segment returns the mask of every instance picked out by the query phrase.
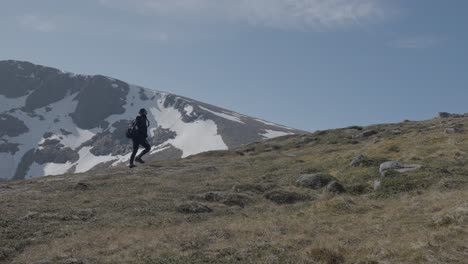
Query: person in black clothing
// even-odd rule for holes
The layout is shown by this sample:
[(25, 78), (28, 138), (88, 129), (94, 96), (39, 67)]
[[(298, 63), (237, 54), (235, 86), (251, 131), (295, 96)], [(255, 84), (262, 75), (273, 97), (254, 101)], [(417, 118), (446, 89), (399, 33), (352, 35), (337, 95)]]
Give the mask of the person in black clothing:
[[(148, 153), (151, 149), (150, 145), (147, 140), (148, 135), (147, 131), (150, 124), (147, 118), (147, 112), (145, 109), (141, 109), (139, 112), (140, 115), (136, 117), (133, 125), (134, 127), (134, 131), (132, 139), (133, 143), (133, 151), (130, 158), (130, 163), (129, 168), (137, 167), (134, 165), (134, 161), (141, 163), (145, 163), (144, 162), (141, 157)], [(136, 155), (138, 151), (140, 145), (145, 148), (137, 157)]]

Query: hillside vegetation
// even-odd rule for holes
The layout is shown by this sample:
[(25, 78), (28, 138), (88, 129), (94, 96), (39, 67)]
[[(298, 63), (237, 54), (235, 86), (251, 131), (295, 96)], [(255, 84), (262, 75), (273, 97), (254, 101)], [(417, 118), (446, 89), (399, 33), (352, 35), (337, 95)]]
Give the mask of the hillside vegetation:
[[(132, 170), (122, 167), (86, 173), (37, 178), (31, 180), (0, 183), (0, 262), (5, 263), (286, 263), (358, 263), (362, 264), (395, 263), (465, 263), (468, 258), (468, 144), (468, 116), (449, 117), (424, 121), (347, 128), (283, 137), (247, 145), (235, 150), (208, 152), (181, 160), (152, 162)], [(387, 170), (379, 165), (388, 161), (399, 161), (400, 167)]]

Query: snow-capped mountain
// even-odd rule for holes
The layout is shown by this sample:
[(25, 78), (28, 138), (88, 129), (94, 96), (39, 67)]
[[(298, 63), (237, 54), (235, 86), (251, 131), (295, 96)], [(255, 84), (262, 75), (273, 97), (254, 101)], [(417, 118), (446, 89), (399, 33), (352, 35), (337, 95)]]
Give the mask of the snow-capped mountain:
[(119, 165), (128, 161), (131, 150), (130, 141), (124, 136), (130, 120), (135, 118), (140, 108), (146, 108), (151, 125), (149, 142), (153, 145), (148, 159), (167, 159), (184, 157), (206, 151), (228, 149), (263, 139), (304, 132), (254, 118), (187, 98), (128, 84), (119, 80), (103, 76), (78, 75), (30, 63), (9, 60), (0, 62), (0, 180), (22, 179), (40, 176), (79, 172)]

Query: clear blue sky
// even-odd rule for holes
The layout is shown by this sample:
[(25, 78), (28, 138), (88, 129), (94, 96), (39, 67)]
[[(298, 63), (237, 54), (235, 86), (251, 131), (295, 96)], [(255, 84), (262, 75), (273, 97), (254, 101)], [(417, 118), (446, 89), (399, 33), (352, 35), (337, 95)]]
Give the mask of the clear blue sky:
[(78, 73), (107, 75), (147, 87), (179, 94), (250, 115), (298, 128), (311, 130), (341, 127), (354, 124), (367, 124), (432, 118), (439, 111), (468, 113), (468, 0), (177, 0), (86, 0), (74, 1), (52, 0), (3, 0), (0, 4), (0, 59), (26, 60)]

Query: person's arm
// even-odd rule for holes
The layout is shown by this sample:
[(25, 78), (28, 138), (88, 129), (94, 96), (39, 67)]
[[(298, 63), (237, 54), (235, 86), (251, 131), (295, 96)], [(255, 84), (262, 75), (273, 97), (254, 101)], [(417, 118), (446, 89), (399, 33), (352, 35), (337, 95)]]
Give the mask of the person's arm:
[(135, 120), (135, 124), (134, 128), (135, 126), (140, 133), (141, 120), (141, 117), (139, 116), (137, 116)]

